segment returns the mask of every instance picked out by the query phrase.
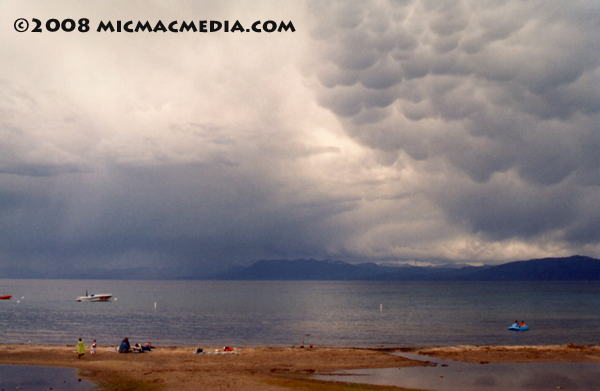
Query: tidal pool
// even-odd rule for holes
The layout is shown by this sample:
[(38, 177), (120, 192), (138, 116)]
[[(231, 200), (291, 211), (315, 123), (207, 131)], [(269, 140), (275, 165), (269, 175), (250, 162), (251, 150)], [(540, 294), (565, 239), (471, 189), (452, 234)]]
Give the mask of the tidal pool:
[(427, 390), (445, 391), (464, 390), (481, 391), (548, 390), (600, 390), (600, 363), (558, 362), (528, 363), (493, 363), (485, 364), (460, 362), (448, 360), (443, 360), (415, 354), (399, 354), (400, 356), (415, 360), (432, 362), (431, 366), (338, 371), (330, 375), (319, 375), (314, 377), (321, 380), (338, 381), (379, 385), (386, 385)]
[(71, 368), (36, 366), (6, 365), (0, 365), (0, 389), (8, 390), (31, 391), (51, 390), (54, 391), (72, 391), (95, 390), (96, 386), (92, 383), (82, 379), (78, 376), (77, 369)]

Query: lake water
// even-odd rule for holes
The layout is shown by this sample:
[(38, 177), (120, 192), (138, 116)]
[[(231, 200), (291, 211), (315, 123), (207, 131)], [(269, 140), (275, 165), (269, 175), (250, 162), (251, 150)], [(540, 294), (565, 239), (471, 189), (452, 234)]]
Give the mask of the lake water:
[(436, 366), (368, 369), (364, 370), (351, 370), (335, 372), (331, 375), (313, 376), (321, 380), (380, 385), (388, 385), (406, 388), (442, 391), (467, 390), (474, 391), (552, 390), (558, 390), (562, 389), (576, 391), (597, 390), (599, 383), (600, 363), (582, 362), (492, 363), (483, 365), (478, 363), (469, 363), (446, 360), (412, 354), (399, 354), (405, 357), (416, 360), (427, 361), (437, 364)]
[[(262, 345), (285, 346), (299, 345), (302, 340), (315, 346), (398, 347), (446, 346), (464, 344), (487, 345), (600, 344), (600, 282), (381, 282), (181, 281), (45, 280), (0, 279), (0, 294), (13, 294), (12, 300), (0, 300), (0, 343), (75, 344), (81, 336), (88, 347), (95, 338), (99, 345), (117, 345), (126, 335), (134, 342), (151, 341), (158, 346), (253, 346)], [(110, 302), (76, 302), (76, 297), (84, 295), (86, 290), (90, 293), (112, 293), (115, 299)], [(510, 332), (506, 329), (516, 319), (524, 319), (530, 327), (529, 332)]]
[(97, 389), (95, 385), (87, 381), (80, 378), (76, 369), (38, 366), (26, 366), (0, 365), (0, 389), (5, 390), (34, 391), (46, 390), (63, 391), (73, 391), (90, 390)]

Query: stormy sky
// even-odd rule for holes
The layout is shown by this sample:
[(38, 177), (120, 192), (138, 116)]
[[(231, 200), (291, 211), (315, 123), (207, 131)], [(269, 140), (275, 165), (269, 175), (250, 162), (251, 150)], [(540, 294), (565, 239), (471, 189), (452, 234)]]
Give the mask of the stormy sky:
[[(488, 0), (326, 1), (270, 0), (246, 1), (32, 1), (0, 0), (0, 270), (45, 273), (58, 276), (80, 271), (149, 268), (155, 276), (202, 275), (263, 259), (329, 258), (352, 262), (434, 264), (447, 263), (496, 264), (521, 259), (578, 254), (600, 258), (600, 3), (589, 1)], [(296, 32), (96, 32), (100, 20), (144, 22), (238, 21), (247, 29), (256, 21), (292, 22)], [(48, 20), (89, 18), (90, 32), (19, 32), (13, 27), (17, 18)]]

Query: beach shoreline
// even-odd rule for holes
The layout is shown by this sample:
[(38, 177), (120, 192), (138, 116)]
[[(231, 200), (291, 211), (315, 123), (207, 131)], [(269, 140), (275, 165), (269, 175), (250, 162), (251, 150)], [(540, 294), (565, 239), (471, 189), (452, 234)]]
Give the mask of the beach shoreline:
[(78, 359), (76, 345), (58, 345), (0, 344), (0, 365), (33, 365), (77, 368), (82, 377), (106, 390), (196, 390), (200, 386), (205, 390), (231, 389), (258, 390), (287, 390), (297, 388), (298, 383), (312, 382), (305, 374), (326, 373), (339, 370), (413, 366), (425, 364), (388, 353), (401, 352), (414, 353), (452, 360), (484, 363), (499, 362), (539, 362), (546, 361), (569, 362), (600, 362), (600, 346), (590, 345), (502, 346), (466, 346), (411, 348), (382, 348), (378, 349), (326, 347), (307, 348), (289, 347), (236, 347), (234, 352), (222, 353), (222, 347), (203, 347), (206, 354), (193, 354), (198, 347), (159, 347), (151, 352), (139, 354), (135, 353), (124, 354), (114, 353), (115, 346), (99, 346), (96, 355), (89, 354), (89, 347), (82, 359)]

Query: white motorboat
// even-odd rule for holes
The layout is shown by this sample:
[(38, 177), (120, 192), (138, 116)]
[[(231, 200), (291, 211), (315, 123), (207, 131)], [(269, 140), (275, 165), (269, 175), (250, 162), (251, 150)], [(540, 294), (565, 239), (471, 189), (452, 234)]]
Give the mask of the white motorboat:
[(108, 301), (112, 298), (112, 294), (94, 294), (88, 295), (87, 291), (86, 290), (86, 295), (84, 296), (77, 297), (77, 301), (80, 302), (85, 302), (104, 301)]

